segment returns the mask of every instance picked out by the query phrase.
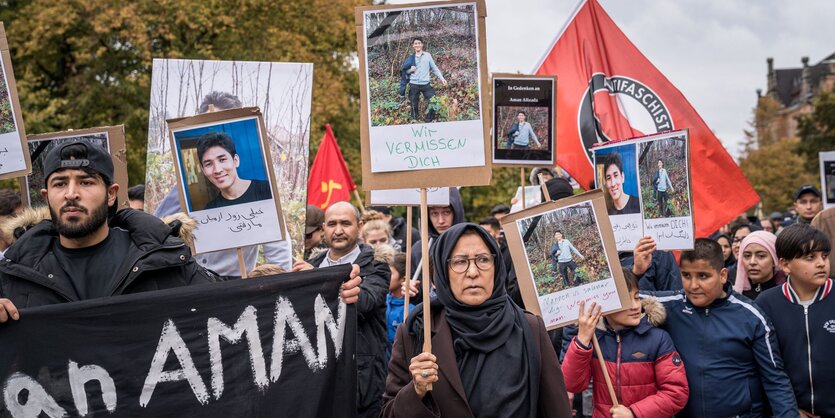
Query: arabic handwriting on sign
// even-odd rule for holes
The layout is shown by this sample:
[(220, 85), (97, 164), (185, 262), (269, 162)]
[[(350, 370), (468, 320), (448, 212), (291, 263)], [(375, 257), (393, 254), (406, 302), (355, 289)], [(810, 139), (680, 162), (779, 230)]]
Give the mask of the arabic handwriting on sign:
[(4, 147), (1, 151), (0, 149), (0, 154), (7, 153), (8, 153), (8, 151), (6, 147)]

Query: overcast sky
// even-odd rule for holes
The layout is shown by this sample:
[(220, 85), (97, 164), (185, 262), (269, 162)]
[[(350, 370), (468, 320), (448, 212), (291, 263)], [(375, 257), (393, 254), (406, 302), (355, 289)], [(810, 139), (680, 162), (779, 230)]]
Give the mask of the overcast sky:
[[(721, 140), (732, 155), (737, 158), (756, 103), (756, 88), (766, 89), (767, 57), (774, 57), (776, 68), (801, 67), (801, 56), (810, 56), (810, 64), (817, 63), (835, 51), (835, 27), (831, 20), (835, 13), (835, 0), (782, 1), (776, 0), (599, 0), (605, 10), (626, 35), (669, 80), (677, 86)], [(579, 2), (575, 0), (487, 0), (488, 67), (490, 72), (514, 72), (531, 73)], [(416, 0), (390, 0), (389, 3), (412, 3)]]

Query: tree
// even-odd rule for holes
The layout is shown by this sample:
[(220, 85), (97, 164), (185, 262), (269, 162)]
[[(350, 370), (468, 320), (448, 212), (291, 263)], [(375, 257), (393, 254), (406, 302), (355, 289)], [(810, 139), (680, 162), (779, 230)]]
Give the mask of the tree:
[[(784, 211), (793, 204), (792, 195), (798, 185), (816, 182), (816, 176), (808, 171), (804, 164), (804, 158), (796, 153), (795, 149), (799, 140), (785, 138), (772, 144), (759, 147), (746, 149), (744, 157), (740, 159), (740, 167), (749, 181), (762, 199), (763, 209), (766, 214), (775, 211)], [(717, 179), (722, 175), (717, 173)]]
[[(356, 39), (353, 7), (372, 3), (368, 0), (299, 0), (243, 2), (228, 0), (197, 2), (185, 0), (140, 0), (129, 2), (98, 0), (55, 2), (44, 0), (34, 0), (27, 2), (8, 1), (0, 11), (9, 39), (27, 132), (37, 133), (105, 125), (126, 124), (130, 184), (143, 183), (148, 123), (150, 71), (153, 58), (177, 58), (312, 62), (315, 68), (311, 131), (311, 144), (314, 151), (328, 121), (340, 132), (348, 148), (355, 148), (357, 153), (345, 152), (359, 162), (358, 85), (354, 64)], [(360, 166), (352, 164), (358, 175)]]
[(797, 118), (798, 126), (798, 135), (800, 139), (795, 148), (796, 152), (804, 158), (806, 171), (812, 174), (818, 173), (819, 167), (818, 151), (835, 150), (835, 93), (831, 90), (822, 92), (813, 102), (813, 109), (811, 113), (802, 115)]

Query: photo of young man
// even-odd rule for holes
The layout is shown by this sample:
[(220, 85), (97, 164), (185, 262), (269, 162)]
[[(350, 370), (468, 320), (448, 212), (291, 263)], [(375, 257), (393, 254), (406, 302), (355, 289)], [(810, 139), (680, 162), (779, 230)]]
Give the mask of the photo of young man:
[(667, 216), (671, 216), (672, 214), (668, 205), (668, 191), (671, 193), (674, 189), (668, 173), (664, 168), (662, 160), (658, 160), (657, 165), (658, 168), (653, 178), (653, 182), (656, 193), (656, 201), (662, 215)]
[(241, 163), (240, 156), (237, 154), (234, 141), (226, 134), (221, 132), (211, 132), (203, 135), (198, 139), (197, 148), (197, 153), (202, 173), (218, 191), (218, 195), (207, 203), (204, 209), (211, 209), (263, 200), (272, 199), (272, 194), (269, 182), (265, 180), (252, 180), (240, 178), (237, 170)]
[(411, 108), (411, 118), (416, 121), (420, 121), (420, 96), (422, 95), (428, 111), (424, 119), (425, 122), (430, 122), (434, 120), (435, 116), (435, 110), (429, 104), (431, 99), (435, 96), (435, 92), (431, 84), (430, 75), (430, 71), (437, 77), (445, 87), (447, 82), (430, 53), (425, 51), (422, 38), (417, 37), (412, 40), (412, 46), (414, 53), (408, 56), (401, 67), (401, 78), (400, 97), (404, 95), (405, 83), (408, 79), (408, 96)]
[(638, 196), (633, 196), (625, 192), (623, 188), (625, 180), (623, 169), (623, 161), (619, 153), (613, 151), (605, 156), (603, 164), (604, 181), (603, 184), (607, 192), (607, 208), (609, 216), (618, 215), (639, 213), (641, 209)]

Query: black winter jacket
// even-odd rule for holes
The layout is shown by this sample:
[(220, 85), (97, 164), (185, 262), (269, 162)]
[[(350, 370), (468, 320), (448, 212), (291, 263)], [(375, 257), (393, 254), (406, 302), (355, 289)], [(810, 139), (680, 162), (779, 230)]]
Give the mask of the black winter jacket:
[[(110, 221), (110, 228), (121, 228), (128, 231), (132, 240), (130, 248), (118, 270), (112, 273), (118, 278), (110, 293), (114, 296), (212, 282), (216, 278), (194, 261), (188, 248), (181, 239), (172, 235), (174, 229), (150, 214), (130, 209), (125, 209), (118, 212)], [(70, 280), (61, 267), (52, 250), (54, 241), (59, 238), (51, 220), (44, 220), (26, 231), (6, 252), (0, 264), (0, 297), (9, 298), (18, 309), (80, 300)]]
[[(386, 314), (386, 296), (388, 292), (391, 271), (386, 263), (374, 259), (374, 249), (366, 244), (359, 244), (361, 252), (353, 264), (359, 265), (361, 281), (359, 299), (356, 305), (358, 318), (357, 353), (358, 397), (357, 402), (358, 416), (378, 416), (382, 408), (382, 398), (387, 374), (386, 353), (387, 341)], [(327, 255), (327, 250), (310, 260), (311, 265), (318, 267)]]

